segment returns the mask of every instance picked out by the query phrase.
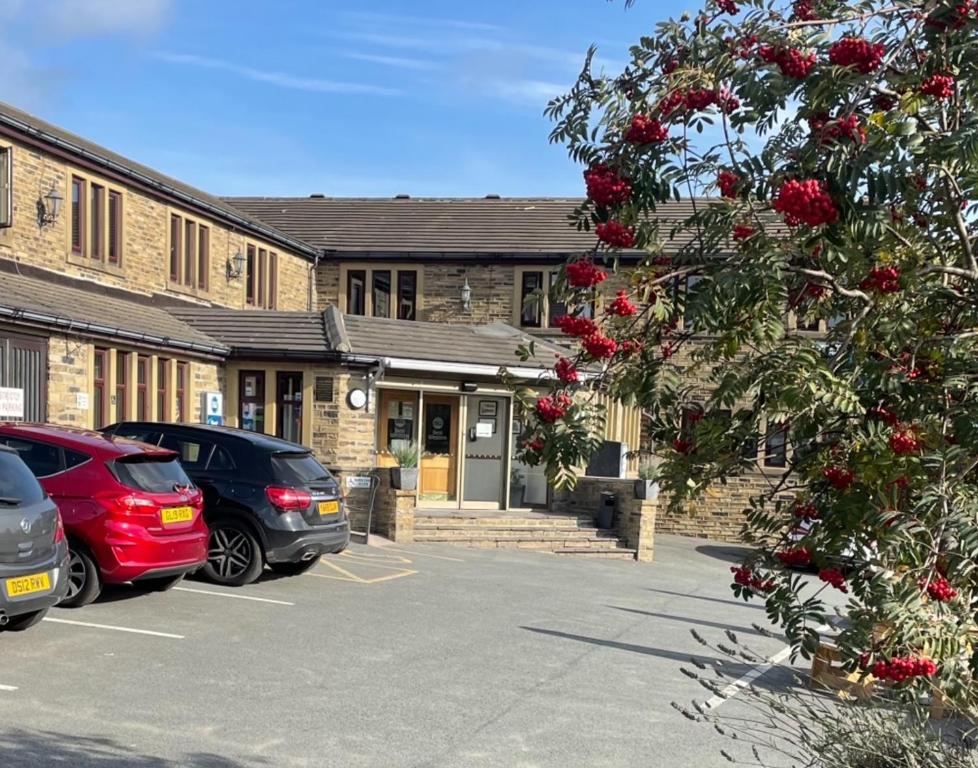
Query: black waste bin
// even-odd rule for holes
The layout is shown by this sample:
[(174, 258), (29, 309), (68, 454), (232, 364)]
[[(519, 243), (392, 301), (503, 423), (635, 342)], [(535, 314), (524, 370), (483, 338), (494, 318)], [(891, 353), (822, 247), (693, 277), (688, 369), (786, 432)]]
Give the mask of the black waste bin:
[(610, 529), (614, 527), (617, 514), (617, 498), (615, 494), (611, 492), (601, 492), (599, 506), (596, 515), (596, 526), (601, 529)]

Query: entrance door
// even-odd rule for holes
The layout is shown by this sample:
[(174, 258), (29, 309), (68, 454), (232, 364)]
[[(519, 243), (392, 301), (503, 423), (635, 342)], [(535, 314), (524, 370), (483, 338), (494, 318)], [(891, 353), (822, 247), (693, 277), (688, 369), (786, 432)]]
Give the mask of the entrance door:
[(488, 508), (497, 509), (504, 505), (502, 497), (505, 489), (505, 471), (509, 429), (508, 424), (509, 401), (505, 398), (474, 395), (466, 397), (466, 431), (464, 437), (463, 506), (471, 508)]
[(426, 395), (423, 402), (419, 495), (421, 502), (457, 507), (457, 473), (459, 396)]

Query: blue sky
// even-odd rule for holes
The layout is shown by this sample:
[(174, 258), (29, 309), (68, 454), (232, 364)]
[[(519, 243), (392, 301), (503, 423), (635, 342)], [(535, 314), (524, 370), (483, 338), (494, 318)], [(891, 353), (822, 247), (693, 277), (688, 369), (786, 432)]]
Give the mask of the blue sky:
[(0, 0), (0, 98), (133, 158), (216, 194), (389, 196), (400, 192), (417, 196), (581, 194), (580, 170), (567, 159), (562, 147), (548, 145), (549, 122), (541, 115), (548, 99), (573, 83), (590, 42), (614, 72), (624, 64), (628, 46), (661, 19), (700, 4), (692, 0), (641, 0), (626, 12), (622, 0), (503, 0), (495, 2), (431, 0)]

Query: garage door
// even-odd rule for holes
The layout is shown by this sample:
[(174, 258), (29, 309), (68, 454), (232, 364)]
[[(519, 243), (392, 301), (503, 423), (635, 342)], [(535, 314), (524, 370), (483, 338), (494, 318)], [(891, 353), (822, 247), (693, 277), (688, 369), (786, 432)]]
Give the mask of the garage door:
[(24, 390), (24, 416), (27, 421), (44, 422), (46, 417), (47, 343), (45, 338), (24, 336), (0, 332), (0, 387), (10, 387)]

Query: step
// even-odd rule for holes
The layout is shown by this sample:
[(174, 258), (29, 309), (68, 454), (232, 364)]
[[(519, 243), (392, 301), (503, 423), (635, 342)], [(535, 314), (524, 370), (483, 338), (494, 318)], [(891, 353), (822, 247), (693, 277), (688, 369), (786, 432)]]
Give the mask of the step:
[(502, 546), (509, 544), (517, 545), (531, 543), (549, 547), (571, 547), (592, 549), (605, 548), (617, 548), (622, 542), (616, 538), (543, 538), (519, 536), (509, 537), (500, 536), (496, 537), (463, 537), (447, 538), (415, 533), (414, 540), (418, 542), (469, 545), (474, 542), (495, 542)]
[(634, 550), (627, 549), (620, 542), (607, 540), (588, 546), (581, 546), (581, 541), (571, 541), (555, 540), (551, 541), (535, 540), (462, 539), (448, 541), (415, 536), (415, 543), (438, 543), (470, 548), (493, 549), (528, 549), (552, 552), (570, 553), (575, 552), (585, 552), (591, 554), (602, 552), (609, 553), (630, 553), (634, 557)]
[(556, 539), (561, 538), (575, 538), (614, 539), (618, 538), (617, 533), (613, 531), (593, 528), (589, 529), (542, 529), (520, 528), (480, 528), (420, 526), (416, 525), (414, 529), (416, 534), (421, 533), (432, 536), (439, 536), (447, 539), (458, 538), (483, 537), (487, 538), (498, 537), (518, 537)]
[(537, 519), (515, 518), (468, 518), (415, 516), (415, 525), (436, 526), (446, 526), (472, 528), (512, 527), (541, 528), (568, 528), (595, 527), (593, 518), (569, 519)]
[(557, 555), (578, 555), (585, 556), (592, 559), (604, 559), (635, 560), (637, 555), (637, 550), (623, 547), (622, 547), (617, 549), (598, 549), (576, 548), (565, 548), (552, 551)]

